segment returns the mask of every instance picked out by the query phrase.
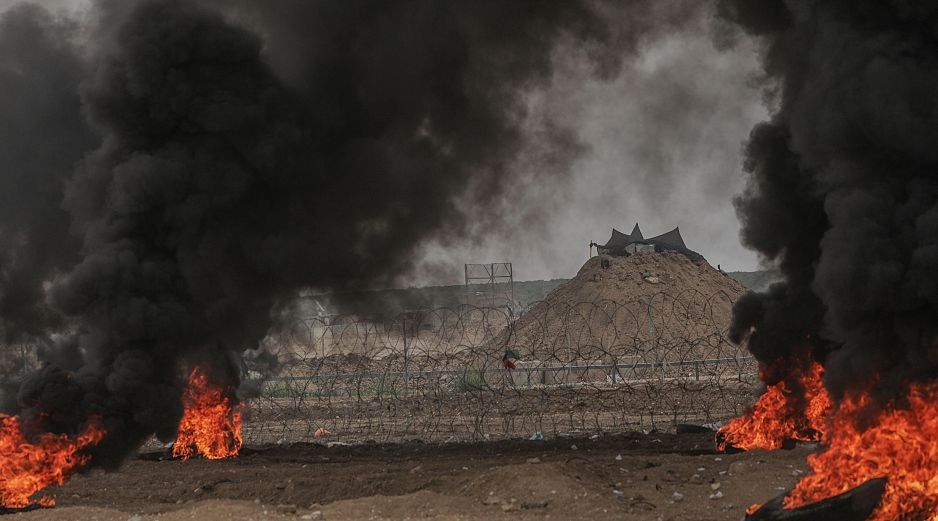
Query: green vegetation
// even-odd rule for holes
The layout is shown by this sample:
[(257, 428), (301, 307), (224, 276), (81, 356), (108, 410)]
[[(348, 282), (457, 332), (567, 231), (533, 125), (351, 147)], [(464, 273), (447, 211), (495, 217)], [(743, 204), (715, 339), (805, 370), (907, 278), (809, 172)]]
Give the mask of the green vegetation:
[(765, 270), (767, 271), (743, 272), (739, 271), (735, 272), (727, 272), (727, 274), (751, 290), (758, 292), (763, 292), (767, 290), (772, 283), (780, 281), (782, 278), (781, 272), (777, 270)]
[(262, 397), (267, 398), (324, 398), (360, 396), (364, 397), (387, 396), (398, 396), (402, 394), (402, 389), (384, 380), (364, 382), (360, 390), (356, 387), (338, 387), (334, 385), (330, 385), (323, 387), (319, 384), (305, 381), (301, 379), (292, 382), (275, 380), (267, 382), (263, 388)]
[[(331, 313), (354, 314), (366, 316), (385, 315), (395, 315), (408, 310), (435, 308), (453, 308), (466, 303), (466, 289), (464, 285), (434, 286), (429, 287), (351, 292), (339, 294), (324, 294), (308, 297), (310, 314), (316, 315), (316, 306), (311, 299), (315, 299)], [(514, 299), (525, 306), (543, 299), (554, 289), (568, 279), (552, 279), (554, 280), (516, 281), (513, 285)]]
[(383, 379), (375, 385), (369, 388), (363, 390), (363, 395), (368, 396), (391, 396), (396, 397), (402, 394), (402, 390)]
[(489, 389), (488, 385), (485, 381), (481, 372), (477, 370), (473, 371), (467, 371), (459, 376), (455, 383), (455, 389), (457, 393), (464, 393), (477, 392), (485, 389)]

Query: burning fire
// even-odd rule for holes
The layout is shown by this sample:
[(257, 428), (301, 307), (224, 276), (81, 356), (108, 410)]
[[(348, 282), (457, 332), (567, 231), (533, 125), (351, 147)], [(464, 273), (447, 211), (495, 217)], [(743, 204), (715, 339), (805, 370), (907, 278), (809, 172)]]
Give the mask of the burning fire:
[[(914, 385), (909, 390), (907, 403), (893, 403), (873, 414), (871, 395), (867, 392), (855, 392), (845, 397), (835, 410), (822, 382), (823, 368), (815, 362), (799, 378), (806, 392), (803, 399), (793, 395), (784, 381), (769, 387), (749, 413), (733, 420), (719, 431), (718, 448), (722, 450), (729, 444), (744, 449), (778, 449), (786, 439), (824, 442), (825, 449), (807, 458), (812, 472), (802, 479), (784, 500), (784, 508), (796, 508), (843, 493), (871, 479), (886, 476), (889, 482), (871, 521), (886, 521), (900, 519), (928, 519), (938, 521), (938, 423), (938, 383)], [(753, 505), (746, 512), (751, 513), (761, 505)]]
[(855, 487), (872, 478), (887, 476), (888, 482), (880, 504), (870, 520), (881, 521), (901, 519), (938, 519), (938, 383), (911, 386), (907, 406), (891, 405), (864, 423), (865, 428), (858, 426), (858, 419), (870, 403), (870, 394), (859, 393), (849, 396), (841, 403), (832, 420), (831, 429), (825, 436), (826, 450), (808, 457), (808, 463), (814, 471), (799, 482), (783, 503), (786, 508), (793, 508), (833, 496)]
[[(102, 427), (93, 422), (77, 437), (51, 433), (42, 434), (34, 443), (28, 440), (23, 431), (21, 420), (17, 417), (0, 414), (0, 503), (7, 508), (23, 508), (32, 505), (31, 497), (42, 489), (54, 484), (62, 484), (78, 468), (88, 463), (90, 456), (82, 453), (83, 449), (95, 445), (103, 439), (105, 433)], [(36, 499), (37, 503), (43, 506), (52, 506), (56, 502), (52, 496), (43, 496)]]
[(796, 396), (784, 381), (768, 387), (763, 395), (757, 401), (750, 412), (732, 420), (719, 430), (717, 437), (717, 449), (723, 451), (730, 445), (745, 450), (763, 449), (772, 450), (781, 448), (785, 441), (791, 439), (802, 441), (820, 441), (825, 431), (825, 422), (831, 406), (831, 401), (823, 385), (823, 366), (813, 361), (808, 370), (797, 375), (805, 391), (804, 397)]
[(242, 423), (241, 406), (232, 404), (224, 389), (209, 382), (207, 374), (197, 366), (189, 376), (188, 384), (183, 396), (184, 414), (179, 426), (178, 435), (173, 447), (173, 456), (185, 460), (199, 454), (208, 459), (221, 459), (237, 455), (242, 445)]

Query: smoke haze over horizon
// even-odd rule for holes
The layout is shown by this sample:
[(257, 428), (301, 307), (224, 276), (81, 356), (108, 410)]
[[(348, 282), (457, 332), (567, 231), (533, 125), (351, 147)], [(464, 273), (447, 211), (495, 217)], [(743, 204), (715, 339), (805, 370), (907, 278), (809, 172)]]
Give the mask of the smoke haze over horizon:
[(935, 140), (938, 123), (938, 75), (934, 73), (938, 58), (938, 4), (926, 1), (843, 2), (836, 1), (788, 2), (779, 0), (755, 4), (742, 0), (725, 0), (720, 5), (722, 14), (762, 41), (762, 65), (775, 86), (767, 95), (776, 107), (770, 119), (754, 127), (746, 149), (747, 188), (736, 201), (745, 243), (778, 262), (786, 282), (773, 286), (766, 294), (749, 294), (736, 304), (731, 334), (737, 340), (748, 339), (748, 347), (760, 361), (777, 367), (768, 383), (791, 376), (786, 369), (795, 360), (815, 359), (825, 365), (825, 383), (835, 400), (852, 390), (869, 390), (882, 404), (904, 394), (909, 385), (938, 378), (938, 188)]
[[(549, 175), (550, 183), (543, 183), (544, 148), (530, 147), (511, 168), (515, 171), (497, 203), (470, 219), (471, 233), (430, 238), (415, 252), (411, 268), (383, 286), (416, 286), (460, 283), (463, 262), (514, 261), (518, 278), (527, 280), (571, 277), (586, 259), (588, 241), (605, 242), (612, 227), (629, 229), (637, 220), (648, 233), (663, 232), (679, 225), (690, 247), (727, 270), (752, 270), (760, 267), (756, 254), (744, 248), (738, 239), (739, 225), (729, 200), (744, 187), (741, 149), (750, 127), (767, 116), (758, 83), (757, 49), (751, 39), (738, 35), (719, 49), (714, 45), (715, 21), (710, 2), (660, 2), (651, 16), (663, 19), (685, 10), (692, 13), (673, 20), (668, 28), (639, 34), (635, 53), (623, 48), (621, 69), (611, 79), (590, 78), (588, 59), (574, 41), (561, 40), (552, 52), (552, 79), (529, 90), (526, 96), (530, 111), (529, 128), (534, 134), (545, 117), (562, 123), (574, 132), (582, 148), (564, 176)], [(75, 18), (86, 26), (84, 38), (95, 38), (93, 0), (58, 0), (41, 4), (49, 10)], [(226, 9), (229, 19), (265, 32), (264, 19), (244, 8), (251, 4), (218, 0), (211, 2)], [(277, 52), (276, 41), (267, 41), (265, 52), (271, 59)], [(0, 0), (0, 12), (24, 1)], [(125, 11), (132, 2), (112, 3)], [(280, 71), (289, 74), (283, 60), (279, 59)], [(611, 11), (609, 17), (624, 15)]]
[(621, 72), (613, 81), (585, 79), (582, 58), (575, 48), (564, 47), (555, 52), (555, 77), (548, 87), (531, 95), (533, 111), (562, 120), (575, 128), (586, 149), (571, 166), (571, 174), (546, 186), (537, 182), (537, 171), (524, 172), (516, 186), (506, 191), (504, 220), (480, 231), (477, 241), (449, 244), (437, 241), (428, 245), (422, 267), (439, 281), (461, 282), (463, 262), (514, 261), (516, 273), (524, 280), (572, 277), (587, 259), (588, 242), (605, 243), (613, 227), (627, 233), (637, 221), (647, 236), (663, 233), (679, 225), (689, 247), (702, 253), (714, 267), (719, 264), (727, 271), (749, 271), (763, 268), (756, 254), (739, 244), (739, 223), (730, 200), (744, 187), (742, 146), (752, 126), (769, 116), (762, 99), (756, 47), (747, 37), (739, 37), (720, 50), (714, 46), (714, 22), (701, 2), (698, 12), (674, 31), (654, 33), (642, 41), (639, 54), (624, 63)]
[(0, 215), (0, 326), (6, 342), (38, 341), (43, 367), (3, 394), (6, 409), (51, 432), (75, 432), (94, 416), (109, 434), (94, 450), (94, 464), (113, 467), (151, 435), (171, 440), (179, 423), (185, 367), (206, 366), (226, 389), (238, 386), (230, 354), (257, 347), (281, 310), (304, 288), (341, 291), (402, 284), (451, 282), (463, 262), (512, 260), (521, 279), (568, 276), (582, 263), (587, 243), (638, 219), (649, 233), (681, 225), (690, 246), (727, 268), (746, 255), (736, 243), (728, 197), (740, 187), (739, 150), (743, 131), (765, 115), (752, 84), (754, 65), (751, 42), (720, 26), (710, 3), (690, 2), (492, 2), (420, 0), (262, 3), (242, 0), (99, 0), (79, 6), (58, 1), (51, 12), (28, 2), (7, 8), (0, 17), (0, 84), (15, 95), (0, 99), (0, 182), (6, 202)]

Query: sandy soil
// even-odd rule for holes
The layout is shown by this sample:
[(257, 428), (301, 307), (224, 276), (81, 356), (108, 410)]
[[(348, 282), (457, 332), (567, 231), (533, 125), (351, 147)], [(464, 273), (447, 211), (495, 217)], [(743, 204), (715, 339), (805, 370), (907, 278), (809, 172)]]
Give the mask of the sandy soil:
[[(520, 354), (519, 362), (536, 367), (562, 362), (600, 362), (622, 366), (707, 359), (732, 359), (747, 355), (725, 338), (725, 332), (730, 325), (733, 303), (747, 291), (741, 284), (705, 263), (697, 265), (681, 254), (648, 253), (624, 257), (595, 257), (586, 262), (574, 278), (558, 287), (540, 303), (535, 305), (495, 339), (491, 345), (514, 345)], [(544, 373), (544, 383), (573, 383), (589, 376)], [(607, 261), (610, 265), (603, 269), (600, 264)]]
[(436, 519), (445, 520), (545, 520), (549, 519), (642, 520), (739, 520), (748, 505), (767, 500), (794, 484), (805, 465), (806, 449), (724, 455), (713, 453), (709, 435), (635, 434), (588, 439), (564, 438), (542, 442), (518, 441), (437, 445), (423, 444), (342, 446), (306, 445), (247, 448), (239, 458), (221, 461), (129, 461), (119, 472), (90, 471), (56, 490), (58, 507), (17, 514), (9, 519), (26, 521), (78, 519), (108, 521), (267, 519), (384, 520)]

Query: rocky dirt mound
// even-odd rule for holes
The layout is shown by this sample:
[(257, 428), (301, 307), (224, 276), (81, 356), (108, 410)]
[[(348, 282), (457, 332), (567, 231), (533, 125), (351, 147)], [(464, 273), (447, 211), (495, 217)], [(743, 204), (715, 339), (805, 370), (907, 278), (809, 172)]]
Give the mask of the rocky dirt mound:
[(667, 356), (685, 357), (695, 350), (697, 355), (720, 356), (720, 351), (736, 351), (725, 341), (725, 333), (730, 323), (733, 303), (747, 291), (743, 285), (704, 262), (697, 264), (680, 253), (643, 253), (625, 257), (599, 256), (589, 259), (573, 279), (561, 285), (514, 322), (511, 340), (507, 341), (535, 358), (601, 359), (622, 355), (642, 355), (654, 352), (659, 359), (663, 352), (679, 350)]
[[(641, 253), (627, 257), (597, 256), (590, 259), (583, 265), (575, 277), (556, 288), (543, 301), (549, 304), (563, 303), (570, 304), (608, 300), (622, 302), (647, 299), (663, 293), (676, 297), (688, 293), (698, 293), (707, 297), (724, 293), (734, 300), (747, 291), (745, 286), (726, 274), (715, 269), (706, 262), (697, 265), (681, 253)], [(727, 312), (721, 319), (729, 320), (729, 309), (720, 309)]]

